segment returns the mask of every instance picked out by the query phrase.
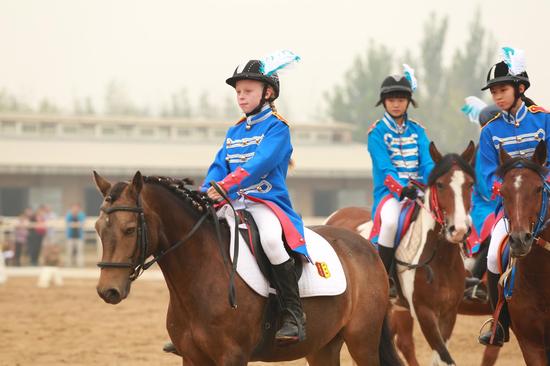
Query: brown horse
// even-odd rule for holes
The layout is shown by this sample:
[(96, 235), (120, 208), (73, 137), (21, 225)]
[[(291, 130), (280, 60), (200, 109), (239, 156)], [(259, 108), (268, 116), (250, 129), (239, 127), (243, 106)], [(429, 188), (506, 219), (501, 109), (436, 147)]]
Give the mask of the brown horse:
[(515, 269), (515, 278), (512, 296), (507, 301), (512, 328), (517, 338), (526, 364), (530, 366), (546, 365), (550, 364), (550, 286), (548, 280), (550, 276), (550, 228), (547, 224), (550, 216), (547, 209), (550, 190), (546, 177), (548, 170), (546, 166), (547, 156), (546, 142), (542, 140), (538, 144), (531, 160), (510, 157), (502, 147), (499, 152), (501, 165), (497, 173), (503, 179), (500, 193), (503, 199), (503, 208), (509, 223), (510, 260)]
[[(391, 329), (396, 335), (396, 342), (399, 349), (406, 357), (407, 363), (412, 366), (419, 365), (416, 355), (413, 336), (414, 320), (408, 311), (398, 307), (394, 307), (391, 319)], [(349, 229), (368, 238), (370, 234), (370, 230), (372, 226), (371, 210), (365, 207), (346, 207), (336, 211), (326, 220), (324, 224)], [(458, 309), (458, 314), (475, 316), (484, 315), (492, 315), (492, 311), (489, 303), (481, 303), (477, 301), (467, 300), (463, 298)], [(482, 357), (481, 366), (494, 366), (498, 358), (500, 347), (494, 346), (486, 346)]]
[(229, 228), (222, 226), (221, 248), (217, 237), (216, 222), (210, 209), (211, 202), (201, 193), (185, 188), (185, 182), (168, 178), (143, 177), (138, 171), (132, 181), (112, 184), (94, 172), (95, 182), (104, 197), (96, 227), (104, 247), (97, 293), (108, 303), (117, 304), (128, 296), (131, 283), (149, 265), (145, 258), (153, 255), (164, 275), (170, 295), (166, 324), (169, 335), (185, 365), (245, 365), (250, 361), (278, 362), (306, 357), (311, 366), (340, 365), (340, 349), (345, 342), (354, 361), (359, 365), (397, 365), (402, 364), (394, 347), (386, 320), (389, 307), (388, 294), (388, 279), (374, 247), (357, 234), (338, 228), (322, 226), (313, 228), (332, 245), (341, 260), (347, 278), (347, 289), (342, 295), (328, 297), (316, 297), (303, 299), (304, 310), (307, 315), (307, 340), (285, 347), (272, 346), (259, 353), (255, 350), (262, 337), (262, 321), (266, 299), (255, 293), (237, 275), (234, 284), (239, 307), (231, 307), (227, 299), (229, 276), (225, 259), (229, 250)]
[[(430, 202), (430, 197), (437, 197), (435, 205), (430, 208), (431, 213), (426, 209), (421, 210), (419, 217), (422, 221), (422, 235), (419, 239), (422, 250), (415, 263), (407, 267), (398, 266), (399, 278), (401, 290), (396, 309), (392, 316), (393, 329), (397, 332), (397, 345), (404, 355), (409, 365), (418, 365), (415, 353), (412, 335), (413, 323), (412, 312), (418, 320), (425, 338), (434, 351), (434, 363), (450, 365), (454, 364), (445, 344), (450, 338), (456, 319), (458, 309), (463, 297), (465, 272), (459, 244), (465, 239), (470, 223), (466, 214), (470, 208), (472, 186), (474, 179), (473, 169), (470, 164), (474, 153), (474, 146), (472, 141), (462, 155), (450, 154), (443, 158), (433, 143), (430, 146), (430, 153), (436, 165), (430, 177), (425, 193), (425, 202)], [(368, 239), (371, 227), (368, 222), (371, 216), (368, 210), (356, 206), (339, 210), (330, 216), (326, 224), (349, 228)], [(460, 233), (455, 232), (461, 227)]]

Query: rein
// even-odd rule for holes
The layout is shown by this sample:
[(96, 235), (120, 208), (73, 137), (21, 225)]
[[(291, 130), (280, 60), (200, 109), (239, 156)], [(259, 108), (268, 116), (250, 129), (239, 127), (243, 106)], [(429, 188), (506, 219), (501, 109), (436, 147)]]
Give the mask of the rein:
[[(214, 205), (205, 205), (206, 210), (195, 223), (189, 232), (182, 238), (167, 248), (156, 253), (151, 260), (146, 261), (146, 255), (149, 246), (148, 239), (148, 231), (140, 195), (138, 195), (136, 202), (136, 206), (113, 206), (106, 208), (101, 208), (101, 210), (108, 215), (115, 212), (132, 212), (137, 214), (137, 224), (136, 246), (131, 258), (139, 251), (139, 257), (136, 262), (109, 262), (101, 261), (96, 264), (100, 268), (130, 268), (132, 271), (128, 278), (132, 281), (136, 280), (142, 273), (169, 253), (180, 247), (194, 235), (206, 220), (209, 216), (212, 218), (214, 225), (219, 249), (226, 269), (229, 261), (227, 254), (224, 249), (219, 222)], [(229, 288), (229, 302), (232, 308), (237, 309), (235, 286), (235, 275), (237, 266), (238, 254), (238, 230), (235, 230), (235, 244), (233, 261), (230, 273)], [(214, 182), (211, 182), (213, 186), (229, 205), (235, 211), (224, 191)], [(235, 225), (238, 226), (237, 215), (235, 215), (236, 218)]]

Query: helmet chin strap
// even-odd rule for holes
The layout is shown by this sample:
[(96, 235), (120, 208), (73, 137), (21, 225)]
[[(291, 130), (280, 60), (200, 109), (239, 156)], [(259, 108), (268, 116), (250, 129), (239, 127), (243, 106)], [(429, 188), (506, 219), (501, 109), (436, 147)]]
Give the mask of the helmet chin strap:
[(258, 105), (255, 109), (248, 113), (246, 113), (247, 118), (248, 117), (252, 115), (254, 115), (260, 112), (263, 107), (268, 101), (265, 97), (266, 97), (268, 85), (264, 83), (261, 100), (260, 101)]
[(515, 123), (516, 115), (512, 116), (512, 109), (516, 106), (518, 101), (521, 97), (521, 95), (519, 91), (519, 83), (514, 83), (513, 88), (514, 86), (514, 101), (510, 108), (507, 110), (509, 119), (510, 118), (513, 118)]

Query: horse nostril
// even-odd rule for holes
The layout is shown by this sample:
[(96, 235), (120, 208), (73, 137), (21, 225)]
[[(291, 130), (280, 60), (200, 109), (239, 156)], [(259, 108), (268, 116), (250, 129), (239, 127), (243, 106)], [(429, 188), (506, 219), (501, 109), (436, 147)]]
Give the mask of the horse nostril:
[(448, 229), (450, 233), (452, 233), (456, 231), (455, 225), (450, 225)]
[(111, 288), (103, 292), (103, 296), (102, 297), (109, 302), (115, 302), (115, 303), (120, 301), (120, 293), (117, 289)]

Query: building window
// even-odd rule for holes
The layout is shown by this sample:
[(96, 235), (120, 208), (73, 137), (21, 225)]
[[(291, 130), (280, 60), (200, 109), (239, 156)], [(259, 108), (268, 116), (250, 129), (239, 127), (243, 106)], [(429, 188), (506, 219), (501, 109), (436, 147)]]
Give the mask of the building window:
[(159, 126), (157, 130), (157, 137), (165, 139), (170, 138), (171, 134), (171, 128), (168, 126)]
[(15, 134), (17, 131), (17, 126), (15, 121), (2, 121), (0, 126), (2, 135), (3, 134)]
[(177, 128), (176, 133), (178, 138), (184, 138), (190, 136), (190, 130), (187, 128)]
[(44, 136), (52, 136), (56, 135), (57, 128), (57, 124), (55, 123), (50, 122), (46, 123), (42, 123), (40, 126), (40, 134)]
[(27, 123), (23, 123), (21, 129), (22, 127), (22, 133), (26, 135), (36, 135), (38, 132), (38, 126), (37, 124)]
[(101, 130), (103, 136), (106, 137), (112, 137), (116, 135), (116, 132), (115, 127), (111, 126), (103, 126)]
[(81, 124), (80, 127), (80, 135), (88, 137), (94, 137), (95, 135), (96, 126), (95, 124), (91, 124), (87, 123), (85, 124)]
[(42, 205), (48, 205), (54, 213), (61, 214), (63, 209), (62, 204), (63, 191), (62, 188), (56, 187), (31, 187), (29, 190), (29, 205), (35, 209)]
[(86, 187), (84, 193), (85, 200), (84, 205), (84, 211), (87, 216), (99, 216), (99, 209), (103, 201), (103, 197), (99, 192), (96, 187)]
[(338, 209), (338, 190), (315, 190), (313, 195), (314, 199), (314, 216), (322, 217), (326, 217), (328, 216)]
[(141, 127), (139, 130), (139, 135), (142, 137), (153, 137), (155, 133), (154, 128), (150, 127)]
[(0, 190), (0, 215), (7, 216), (17, 216), (21, 214), (25, 208), (29, 207), (29, 189), (25, 187), (2, 187)]
[(64, 135), (77, 135), (78, 133), (78, 129), (76, 125), (64, 125), (62, 129)]

